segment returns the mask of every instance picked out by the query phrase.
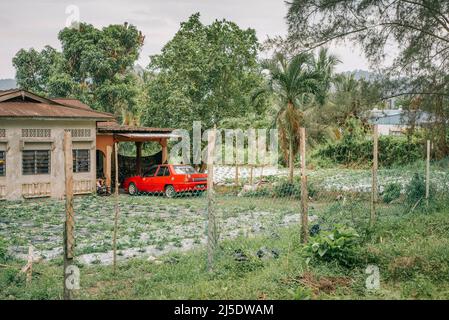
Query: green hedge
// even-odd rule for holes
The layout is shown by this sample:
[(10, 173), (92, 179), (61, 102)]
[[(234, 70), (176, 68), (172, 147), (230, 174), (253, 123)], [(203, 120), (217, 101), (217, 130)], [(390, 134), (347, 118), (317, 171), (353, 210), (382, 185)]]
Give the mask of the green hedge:
[[(425, 157), (425, 149), (422, 140), (415, 138), (409, 140), (405, 137), (385, 136), (379, 137), (379, 166), (388, 167), (395, 165), (403, 165), (415, 162)], [(355, 139), (345, 138), (334, 143), (330, 143), (318, 150), (316, 156), (328, 159), (336, 163), (348, 165), (356, 164), (369, 164), (372, 162), (373, 144), (372, 139)]]

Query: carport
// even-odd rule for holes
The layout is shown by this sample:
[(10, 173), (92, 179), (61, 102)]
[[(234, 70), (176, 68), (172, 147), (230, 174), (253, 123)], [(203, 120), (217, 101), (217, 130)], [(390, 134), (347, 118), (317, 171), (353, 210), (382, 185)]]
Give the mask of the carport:
[[(161, 164), (167, 162), (168, 158), (168, 139), (172, 138), (176, 138), (180, 137), (171, 133), (176, 129), (166, 128), (141, 127), (121, 125), (115, 122), (99, 122), (97, 125), (97, 162), (102, 162), (102, 173), (105, 178), (107, 187), (110, 191), (112, 172), (113, 152), (115, 143), (126, 142), (134, 142), (136, 147), (136, 154), (135, 161), (136, 175), (140, 175), (142, 171), (142, 144), (145, 142), (156, 142), (160, 144), (162, 151)], [(99, 155), (102, 155), (102, 159), (99, 159)]]

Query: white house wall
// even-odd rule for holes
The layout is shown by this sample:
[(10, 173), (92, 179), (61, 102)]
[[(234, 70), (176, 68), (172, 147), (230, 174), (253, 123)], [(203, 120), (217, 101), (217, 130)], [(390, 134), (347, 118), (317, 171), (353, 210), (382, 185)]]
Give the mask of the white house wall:
[[(75, 193), (87, 193), (95, 191), (96, 171), (96, 126), (95, 121), (67, 120), (10, 120), (0, 119), (0, 128), (6, 130), (5, 138), (0, 138), (0, 150), (6, 151), (6, 176), (0, 176), (0, 197), (9, 200), (17, 200), (29, 197), (43, 197), (48, 196), (54, 198), (62, 199), (65, 193), (64, 172), (63, 137), (65, 129), (90, 129), (90, 137), (73, 137), (73, 149), (90, 149), (90, 171), (85, 173), (73, 173)], [(27, 175), (22, 175), (22, 149), (28, 150), (51, 149), (51, 165), (49, 174)], [(22, 129), (50, 129), (52, 135), (48, 138), (30, 138), (22, 137)]]

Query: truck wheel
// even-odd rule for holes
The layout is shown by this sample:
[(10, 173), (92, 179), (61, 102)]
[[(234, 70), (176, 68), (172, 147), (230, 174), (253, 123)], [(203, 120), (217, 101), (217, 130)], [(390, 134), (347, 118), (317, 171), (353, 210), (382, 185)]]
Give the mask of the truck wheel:
[(138, 194), (138, 190), (135, 184), (134, 183), (130, 183), (129, 188), (128, 186), (128, 191), (129, 195), (136, 195)]
[(176, 192), (173, 186), (169, 185), (165, 187), (165, 194), (167, 198), (171, 198), (175, 197), (176, 193)]

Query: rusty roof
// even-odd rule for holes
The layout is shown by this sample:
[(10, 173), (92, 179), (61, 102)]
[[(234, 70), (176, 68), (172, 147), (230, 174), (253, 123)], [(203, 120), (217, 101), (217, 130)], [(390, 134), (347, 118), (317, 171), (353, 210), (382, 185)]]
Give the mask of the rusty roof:
[(0, 92), (0, 118), (59, 118), (64, 119), (92, 119), (102, 121), (110, 121), (115, 119), (114, 115), (108, 113), (95, 111), (81, 102), (75, 99), (50, 99), (39, 96), (27, 91), (18, 89), (19, 90), (11, 90)]
[(87, 105), (76, 99), (68, 98), (54, 98), (50, 100), (52, 100), (58, 103), (69, 106), (85, 109), (90, 110), (92, 110), (90, 106)]
[(107, 121), (109, 122), (97, 122), (97, 131), (100, 133), (170, 133), (176, 129), (168, 128), (143, 127), (133, 126), (121, 125), (116, 122)]

